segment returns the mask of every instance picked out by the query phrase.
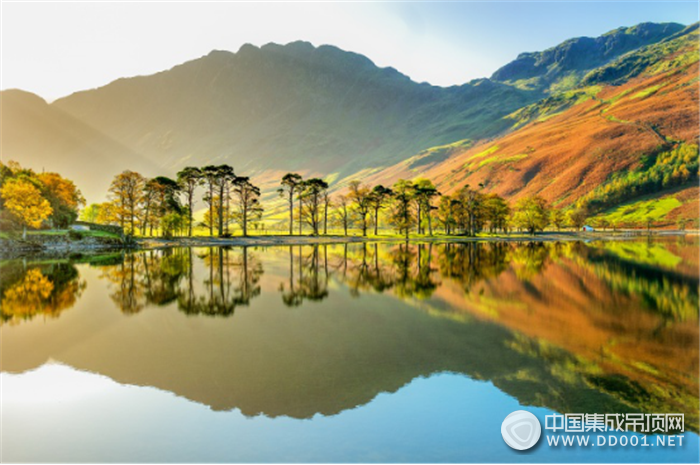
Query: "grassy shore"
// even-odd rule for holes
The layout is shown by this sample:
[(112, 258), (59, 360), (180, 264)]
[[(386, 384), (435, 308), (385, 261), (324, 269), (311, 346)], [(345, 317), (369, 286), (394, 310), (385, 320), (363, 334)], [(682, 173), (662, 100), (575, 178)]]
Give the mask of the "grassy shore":
[[(405, 242), (407, 237), (388, 232), (377, 235), (370, 234), (366, 236), (356, 233), (348, 235), (332, 234), (315, 236), (311, 235), (264, 234), (246, 237), (236, 236), (224, 238), (204, 236), (166, 238), (152, 237), (138, 237), (127, 245), (121, 237), (115, 234), (98, 231), (82, 231), (80, 237), (70, 236), (66, 230), (46, 230), (30, 232), (26, 241), (20, 240), (16, 234), (0, 234), (0, 255), (12, 255), (41, 251), (55, 253), (67, 253), (126, 248), (151, 249), (175, 247), (257, 246), (311, 245), (317, 244), (380, 242)], [(573, 241), (617, 241), (643, 238), (676, 237), (700, 234), (697, 230), (680, 231), (664, 230), (620, 230), (614, 231), (579, 232), (569, 231), (547, 231), (533, 235), (523, 233), (501, 234), (480, 234), (475, 237), (455, 235), (435, 234), (431, 236), (412, 234), (407, 239), (411, 242), (457, 243), (478, 242), (534, 242)]]
[[(204, 236), (165, 238), (149, 237), (136, 239), (142, 248), (170, 247), (177, 246), (191, 247), (293, 245), (318, 244), (355, 242), (403, 242), (407, 240), (405, 236), (387, 233), (376, 235), (321, 235), (317, 236), (307, 235), (258, 235), (246, 237), (238, 236), (223, 238)], [(523, 233), (501, 234), (480, 234), (475, 237), (452, 235), (436, 234), (432, 236), (411, 234), (407, 241), (416, 242), (472, 242), (505, 241), (520, 242), (543, 241), (564, 241), (623, 240), (644, 237), (652, 237), (698, 235), (698, 231), (686, 231), (654, 230), (650, 232), (638, 230), (629, 230), (625, 231), (598, 231), (594, 232), (548, 231), (532, 235)]]

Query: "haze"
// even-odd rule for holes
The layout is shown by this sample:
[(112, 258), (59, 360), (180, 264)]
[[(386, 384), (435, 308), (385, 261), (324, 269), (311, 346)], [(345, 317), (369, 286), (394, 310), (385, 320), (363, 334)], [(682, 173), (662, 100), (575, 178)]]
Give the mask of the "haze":
[(369, 56), (378, 66), (392, 66), (415, 80), (443, 86), (460, 84), (475, 78), (487, 76), (525, 50), (542, 50), (574, 36), (596, 36), (614, 28), (646, 21), (691, 23), (698, 20), (697, 2), (567, 2), (365, 3), (324, 4), (320, 3), (36, 3), (2, 2), (2, 65), (0, 89), (17, 88), (30, 91), (50, 100), (81, 90), (97, 87), (122, 77), (154, 73), (206, 54), (214, 49), (236, 51), (244, 43), (260, 45), (270, 42), (285, 43), (296, 40), (307, 40), (316, 45), (330, 44)]

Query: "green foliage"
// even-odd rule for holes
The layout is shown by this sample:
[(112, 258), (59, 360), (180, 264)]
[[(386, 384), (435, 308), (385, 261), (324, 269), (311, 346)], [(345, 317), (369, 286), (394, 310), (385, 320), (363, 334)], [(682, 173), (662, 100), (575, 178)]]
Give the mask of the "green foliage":
[(544, 199), (538, 196), (524, 197), (517, 202), (513, 218), (513, 222), (517, 227), (527, 231), (532, 235), (539, 231), (543, 231), (550, 222), (550, 216), (549, 207)]
[(588, 73), (581, 82), (585, 85), (603, 83), (618, 84), (642, 74), (655, 75), (673, 69), (685, 67), (698, 61), (699, 57), (698, 46), (698, 24), (696, 23), (666, 40), (643, 47), (633, 52), (623, 55), (615, 60)]
[(534, 121), (544, 121), (559, 114), (568, 109), (578, 104), (594, 98), (602, 90), (602, 86), (589, 86), (584, 88), (562, 91), (560, 92), (552, 91), (551, 95), (539, 101), (521, 108), (505, 117), (514, 121), (513, 130)]
[(77, 230), (71, 230), (73, 229), (69, 230), (67, 234), (70, 240), (77, 241), (83, 240), (84, 236), (83, 232)]
[(632, 226), (646, 226), (647, 220), (657, 221), (661, 220), (673, 210), (683, 204), (673, 196), (669, 196), (659, 199), (649, 199), (632, 201), (618, 206), (599, 215), (597, 218), (604, 219), (612, 224)]
[(641, 158), (640, 166), (636, 170), (613, 173), (608, 181), (594, 189), (576, 202), (577, 206), (596, 212), (618, 205), (630, 199), (672, 187), (682, 185), (698, 179), (699, 162), (697, 145), (682, 143), (667, 151), (661, 151), (656, 154), (648, 154)]
[(607, 69), (607, 63), (623, 61), (631, 52), (673, 37), (683, 29), (682, 25), (673, 23), (661, 24), (644, 23), (631, 28), (620, 28), (596, 38), (581, 37), (568, 40), (552, 48), (539, 52), (520, 54), (518, 58), (495, 72), (491, 79), (509, 83), (519, 88), (554, 93), (569, 90), (581, 85), (596, 84), (598, 80), (588, 78), (602, 67)]

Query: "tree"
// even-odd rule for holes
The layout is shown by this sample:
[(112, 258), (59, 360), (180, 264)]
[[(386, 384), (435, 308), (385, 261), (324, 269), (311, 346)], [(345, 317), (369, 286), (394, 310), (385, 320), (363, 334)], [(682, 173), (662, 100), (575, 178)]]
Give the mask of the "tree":
[(497, 194), (494, 193), (488, 194), (483, 197), (483, 212), (485, 220), (489, 222), (489, 232), (494, 233), (498, 230), (504, 232), (506, 229), (507, 220), (510, 214), (510, 208), (505, 200)]
[(82, 221), (96, 223), (98, 220), (100, 212), (101, 204), (93, 204), (95, 203), (89, 205), (82, 210), (80, 214), (80, 218)]
[(322, 199), (324, 210), (324, 232), (323, 230), (324, 235), (327, 235), (328, 217), (328, 211), (332, 204), (331, 196), (327, 188), (322, 193)]
[(293, 235), (293, 220), (294, 196), (297, 192), (303, 180), (301, 175), (294, 173), (286, 173), (282, 179), (281, 183), (282, 187), (278, 189), (278, 194), (282, 197), (286, 196), (287, 198), (289, 209), (289, 232), (290, 236)]
[(192, 236), (193, 214), (195, 201), (194, 200), (194, 195), (197, 187), (202, 184), (203, 175), (202, 170), (196, 167), (187, 167), (177, 173), (177, 181), (181, 190), (185, 196), (186, 202), (188, 209), (188, 236)]
[[(218, 200), (217, 204), (218, 234), (220, 237), (224, 235), (224, 221), (228, 216), (227, 214), (229, 209), (227, 203), (229, 198), (228, 191), (231, 184), (235, 181), (236, 177), (232, 167), (226, 164), (215, 167), (215, 180), (216, 196)], [(226, 204), (226, 212), (224, 208)]]
[(4, 208), (11, 212), (23, 226), (23, 239), (26, 239), (27, 227), (39, 228), (44, 220), (48, 218), (52, 213), (52, 209), (49, 201), (42, 197), (41, 192), (33, 183), (26, 179), (20, 178), (10, 179), (4, 182), (0, 191), (0, 196), (4, 202)]
[(422, 222), (422, 213), (425, 213), (424, 217), (427, 218), (429, 233), (429, 235), (432, 235), (432, 198), (439, 194), (436, 188), (430, 180), (426, 179), (419, 179), (414, 183), (415, 195), (415, 199), (417, 207), (418, 234), (424, 233)]
[(128, 234), (135, 234), (139, 211), (139, 205), (142, 197), (145, 181), (142, 175), (136, 172), (127, 170), (114, 177), (109, 189), (110, 196), (115, 208), (114, 212), (122, 229), (126, 229), (127, 223), (129, 227)]
[(387, 188), (382, 185), (377, 185), (372, 190), (370, 194), (369, 201), (370, 205), (374, 212), (374, 232), (375, 236), (378, 235), (379, 213), (381, 209), (385, 207), (388, 202), (391, 198), (393, 191), (389, 188)]
[(545, 227), (549, 224), (549, 215), (548, 206), (546, 202), (542, 197), (536, 196), (521, 198), (516, 204), (514, 218), (514, 222), (519, 228), (527, 230), (532, 236), (538, 231), (543, 231)]
[(120, 224), (119, 218), (117, 217), (115, 204), (112, 202), (105, 202), (97, 205), (98, 212), (96, 220), (97, 224), (106, 224), (115, 225)]
[(142, 199), (141, 198), (142, 206), (141, 211), (142, 215), (141, 234), (145, 237), (147, 228), (150, 226), (150, 234), (152, 235), (155, 222), (153, 218), (154, 216), (153, 211), (158, 198), (160, 198), (160, 192), (161, 186), (155, 179), (151, 179), (145, 182)]
[(404, 233), (407, 241), (409, 237), (409, 233), (413, 220), (413, 215), (411, 207), (415, 194), (415, 189), (413, 185), (410, 181), (400, 180), (394, 184), (393, 189), (394, 194), (390, 216), (390, 221), (399, 233)]
[[(157, 200), (155, 212), (160, 223), (164, 216), (171, 214), (181, 215), (182, 208), (179, 202), (178, 195), (180, 187), (176, 181), (167, 177), (159, 176), (153, 179), (157, 187)], [(164, 235), (173, 233), (171, 229), (167, 231), (161, 225), (161, 231)], [(181, 219), (178, 219), (177, 224), (181, 224)]]
[(358, 180), (350, 181), (348, 197), (354, 205), (354, 210), (360, 221), (363, 236), (367, 236), (367, 230), (368, 216), (371, 206), (370, 199), (371, 199), (369, 187), (365, 186)]
[(263, 211), (259, 201), (260, 195), (260, 189), (251, 183), (248, 177), (236, 177), (233, 183), (233, 193), (237, 200), (238, 211), (235, 216), (242, 228), (244, 237), (248, 237), (248, 224), (252, 219), (260, 217)]
[(566, 222), (566, 218), (562, 210), (556, 208), (552, 208), (550, 214), (550, 223), (556, 227), (557, 231), (560, 231), (563, 226), (564, 226)]
[(575, 207), (567, 211), (566, 217), (568, 224), (576, 230), (580, 230), (585, 224), (588, 218), (588, 213), (587, 209), (579, 207)]
[(218, 167), (211, 165), (209, 165), (202, 168), (202, 184), (206, 187), (207, 191), (204, 197), (204, 201), (209, 205), (208, 214), (210, 220), (208, 224), (209, 230), (209, 235), (213, 236), (214, 221), (215, 215), (214, 211), (215, 199), (215, 195), (214, 191), (218, 177)]
[(171, 211), (166, 213), (160, 217), (160, 224), (163, 237), (171, 237), (178, 234), (183, 230), (186, 223), (186, 217), (180, 213), (176, 211)]
[(335, 205), (337, 206), (337, 211), (339, 218), (344, 230), (344, 235), (347, 236), (348, 235), (349, 211), (348, 207), (350, 203), (350, 201), (347, 196), (343, 195), (338, 195), (336, 199)]
[(59, 228), (66, 228), (77, 219), (80, 206), (84, 204), (85, 200), (80, 191), (72, 181), (64, 178), (57, 173), (48, 172), (38, 174), (37, 177), (41, 184), (41, 188), (42, 196), (48, 200), (52, 208), (52, 213), (49, 218), (53, 226)]
[(457, 222), (465, 234), (469, 236), (474, 236), (482, 229), (483, 223), (483, 194), (472, 188), (467, 184), (457, 192), (457, 197), (459, 201), (457, 213)]
[(320, 207), (323, 200), (325, 191), (328, 189), (328, 184), (320, 178), (312, 178), (303, 182), (301, 187), (300, 196), (302, 203), (301, 217), (306, 220), (308, 224), (312, 227), (313, 235), (319, 235), (320, 211)]
[(456, 225), (456, 212), (459, 205), (459, 201), (451, 196), (445, 195), (440, 198), (440, 200), (437, 211), (437, 216), (439, 221), (443, 226), (445, 234), (449, 235), (453, 230), (452, 228)]

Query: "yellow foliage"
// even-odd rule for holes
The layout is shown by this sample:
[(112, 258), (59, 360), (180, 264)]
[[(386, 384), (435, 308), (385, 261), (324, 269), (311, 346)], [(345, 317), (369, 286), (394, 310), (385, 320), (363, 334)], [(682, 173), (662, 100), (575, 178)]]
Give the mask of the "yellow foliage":
[(42, 197), (40, 190), (33, 184), (26, 180), (19, 178), (7, 180), (0, 190), (0, 195), (5, 202), (5, 207), (24, 224), (30, 227), (36, 228), (40, 227), (42, 222), (52, 214), (53, 210), (48, 201)]

